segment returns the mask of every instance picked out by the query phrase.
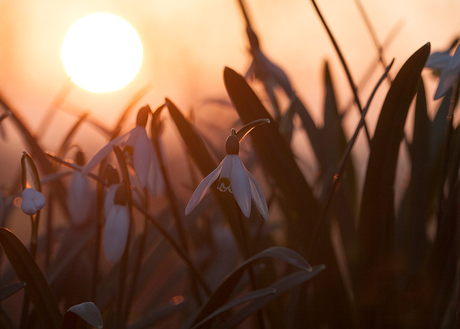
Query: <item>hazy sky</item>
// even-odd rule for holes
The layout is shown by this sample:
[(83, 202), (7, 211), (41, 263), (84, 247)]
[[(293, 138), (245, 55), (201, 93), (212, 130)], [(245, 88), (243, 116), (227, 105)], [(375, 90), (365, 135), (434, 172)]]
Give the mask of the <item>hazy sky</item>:
[[(25, 116), (32, 129), (37, 128), (46, 110), (67, 79), (66, 74), (60, 60), (60, 48), (67, 29), (80, 17), (95, 12), (108, 12), (121, 16), (130, 22), (138, 32), (144, 44), (144, 60), (141, 71), (132, 83), (122, 90), (106, 94), (92, 94), (75, 86), (69, 93), (65, 105), (91, 111), (92, 115), (109, 124), (116, 119), (117, 115), (135, 93), (149, 83), (153, 87), (138, 105), (150, 104), (153, 108), (161, 104), (167, 95), (181, 108), (187, 110), (209, 97), (226, 97), (222, 77), (222, 69), (227, 65), (243, 74), (250, 63), (244, 23), (236, 0), (214, 0), (112, 1), (0, 0), (0, 93)], [(342, 69), (310, 1), (306, 0), (247, 0), (246, 4), (266, 55), (286, 71), (299, 95), (315, 110), (321, 108), (323, 97), (322, 85), (324, 61), (330, 62), (337, 88), (341, 96), (339, 102), (345, 105), (349, 99), (349, 89)], [(395, 67), (399, 67), (408, 57), (429, 40), (434, 50), (449, 44), (453, 37), (459, 34), (460, 3), (456, 0), (391, 0), (385, 1), (361, 0), (381, 43), (398, 24), (402, 24), (391, 44), (386, 48), (385, 57), (387, 61), (396, 58)], [(317, 0), (318, 4), (338, 41), (355, 78), (357, 82), (376, 58), (377, 52), (356, 7), (355, 0)], [(60, 128), (70, 125), (74, 120), (70, 115), (62, 114), (51, 124), (55, 132), (46, 134), (44, 142), (51, 151), (57, 144)], [(23, 149), (11, 146), (11, 140), (1, 146), (14, 154), (11, 161), (18, 160)], [(382, 71), (376, 70), (375, 82)], [(319, 110), (314, 118), (320, 120)], [(364, 89), (363, 100), (368, 96)]]

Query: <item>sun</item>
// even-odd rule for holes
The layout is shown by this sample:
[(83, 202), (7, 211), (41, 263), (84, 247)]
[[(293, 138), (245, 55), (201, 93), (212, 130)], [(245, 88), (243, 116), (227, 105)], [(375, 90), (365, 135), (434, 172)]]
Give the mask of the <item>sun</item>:
[(61, 51), (61, 57), (65, 70), (75, 84), (86, 90), (96, 93), (104, 93), (121, 89), (131, 82), (138, 73), (142, 63), (143, 53), (142, 42), (135, 29), (125, 20), (112, 14), (104, 13), (94, 13), (81, 18), (70, 27), (64, 39)]

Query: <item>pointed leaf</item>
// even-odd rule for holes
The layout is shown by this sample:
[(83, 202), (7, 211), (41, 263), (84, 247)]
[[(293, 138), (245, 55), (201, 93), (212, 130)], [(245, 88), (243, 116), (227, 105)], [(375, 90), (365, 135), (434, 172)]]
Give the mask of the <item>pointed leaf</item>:
[(273, 248), (268, 248), (245, 261), (229, 274), (226, 277), (209, 298), (199, 313), (195, 321), (196, 324), (201, 321), (223, 305), (231, 295), (242, 276), (247, 268), (257, 261), (264, 258), (275, 259), (279, 259), (300, 269), (308, 272), (312, 271), (312, 268), (304, 258), (294, 251), (290, 249), (282, 247), (271, 247)]
[(87, 323), (94, 327), (99, 328), (99, 329), (103, 327), (103, 320), (99, 310), (95, 304), (91, 302), (85, 302), (74, 306), (68, 309), (65, 313), (61, 329), (68, 329), (87, 328), (86, 322)]
[(260, 289), (252, 291), (225, 304), (219, 308), (197, 324), (191, 328), (198, 328), (210, 320), (231, 309), (232, 308), (241, 304), (249, 302), (260, 298), (275, 294), (276, 290), (272, 288), (267, 288), (265, 289)]
[(24, 282), (16, 282), (11, 284), (10, 284), (0, 287), (0, 302), (19, 291), (20, 290), (25, 287), (26, 283)]
[(313, 267), (311, 272), (297, 271), (282, 278), (270, 286), (270, 288), (274, 289), (275, 293), (266, 296), (253, 301), (253, 302), (243, 308), (237, 313), (229, 318), (220, 328), (234, 328), (244, 320), (254, 313), (261, 309), (264, 306), (271, 301), (289, 290), (294, 288), (311, 279), (325, 269), (325, 265), (318, 265)]
[(28, 293), (31, 300), (39, 317), (43, 323), (43, 327), (52, 329), (53, 328), (57, 329), (60, 328), (62, 317), (57, 305), (54, 297), (43, 275), (27, 249), (21, 242), (12, 232), (5, 228), (0, 228), (0, 243), (12, 266), (20, 280), (26, 283), (25, 289)]
[(307, 226), (311, 225), (319, 210), (318, 202), (313, 195), (311, 188), (308, 184), (296, 163), (290, 148), (279, 132), (279, 127), (266, 110), (254, 92), (241, 75), (227, 67), (224, 71), (224, 78), (226, 89), (243, 123), (246, 124), (258, 119), (264, 118), (268, 118), (272, 123), (268, 125), (263, 125), (251, 133), (251, 138), (256, 152), (263, 165), (273, 178), (284, 196), (289, 207), (295, 214), (293, 217), (305, 218), (303, 223), (305, 231)]
[[(361, 282), (366, 282), (369, 286), (360, 285), (363, 299), (366, 294), (367, 289), (379, 283), (375, 281), (375, 269), (384, 267), (382, 263), (387, 257), (393, 244), (394, 234), (394, 183), (398, 156), (400, 144), (404, 135), (404, 127), (409, 107), (415, 95), (420, 79), (420, 75), (430, 51), (430, 45), (426, 44), (410, 57), (399, 71), (385, 99), (371, 145), (366, 177), (363, 192), (358, 226), (359, 260), (359, 268), (361, 276)], [(372, 317), (372, 311), (370, 311), (368, 321), (375, 321)], [(386, 291), (386, 297), (392, 294)], [(384, 293), (383, 288), (379, 293)], [(366, 324), (372, 325), (372, 322)]]

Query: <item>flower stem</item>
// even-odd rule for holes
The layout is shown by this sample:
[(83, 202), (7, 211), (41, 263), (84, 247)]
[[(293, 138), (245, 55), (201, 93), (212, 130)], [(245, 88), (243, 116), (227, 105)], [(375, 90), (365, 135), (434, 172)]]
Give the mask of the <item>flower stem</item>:
[[(243, 251), (245, 260), (251, 258), (252, 254), (250, 246), (248, 234), (245, 228), (243, 215), (239, 206), (235, 199), (235, 205), (237, 209), (238, 217), (238, 222), (240, 230), (242, 241), (243, 247)], [(249, 277), (251, 285), (253, 290), (257, 290), (257, 285), (252, 265), (251, 264), (248, 268)], [(257, 320), (260, 328), (265, 328), (265, 325), (262, 312), (260, 309), (257, 313)]]
[[(142, 234), (140, 239), (138, 251), (132, 278), (131, 287), (128, 292), (125, 314), (125, 318), (127, 318), (129, 314), (131, 306), (135, 293), (141, 266), (142, 260), (144, 253), (148, 232), (148, 219), (145, 215), (144, 221), (144, 225)], [(144, 206), (147, 211), (148, 209), (148, 193), (147, 188), (144, 188)]]
[[(346, 74), (349, 83), (354, 96), (355, 102), (361, 115), (363, 111), (357, 92), (356, 84), (354, 82), (347, 64), (337, 43), (325, 20), (316, 3), (315, 0), (311, 0), (312, 3), (332, 43), (341, 62)], [(364, 128), (369, 145), (371, 140), (369, 132), (366, 123), (364, 123)]]
[[(31, 228), (30, 249), (30, 253), (35, 261), (37, 251), (38, 235), (38, 227), (40, 215), (40, 211), (38, 211), (36, 215), (30, 215), (31, 221)], [(29, 317), (28, 319), (29, 307), (29, 294), (25, 290), (24, 296), (21, 314), (20, 328), (28, 328), (28, 323)]]

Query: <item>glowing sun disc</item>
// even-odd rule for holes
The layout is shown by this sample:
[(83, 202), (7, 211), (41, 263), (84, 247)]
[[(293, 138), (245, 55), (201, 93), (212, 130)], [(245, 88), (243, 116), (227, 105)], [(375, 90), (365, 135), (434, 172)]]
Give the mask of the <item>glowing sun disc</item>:
[(135, 29), (125, 20), (117, 16), (106, 13), (95, 13), (84, 17), (75, 22), (69, 29), (64, 39), (61, 51), (61, 57), (65, 70), (75, 84), (86, 90), (97, 93), (103, 93), (121, 89), (134, 79), (141, 67), (143, 54), (142, 43)]

